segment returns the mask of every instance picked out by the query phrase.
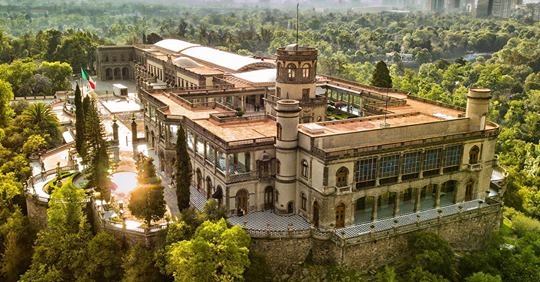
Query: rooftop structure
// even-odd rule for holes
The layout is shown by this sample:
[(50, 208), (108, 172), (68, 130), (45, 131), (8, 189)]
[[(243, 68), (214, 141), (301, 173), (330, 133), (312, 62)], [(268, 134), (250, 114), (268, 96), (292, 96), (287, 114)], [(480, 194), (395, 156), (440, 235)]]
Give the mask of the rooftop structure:
[[(409, 214), (427, 214), (432, 221), (437, 209), (449, 210), (448, 216), (456, 214), (461, 203), (471, 206), (477, 200), (485, 200), (488, 195), (497, 196), (503, 188), (492, 189), (491, 178), (493, 171), (498, 171), (495, 154), (495, 142), (499, 126), (487, 120), (490, 92), (486, 89), (470, 89), (465, 109), (419, 98), (398, 90), (373, 87), (328, 76), (316, 75), (318, 54), (316, 49), (293, 44), (277, 50), (274, 58), (252, 58), (178, 40), (166, 39), (153, 45), (135, 46), (126, 50), (124, 57), (133, 57), (128, 73), (134, 73), (145, 114), (145, 137), (156, 155), (164, 174), (172, 174), (176, 159), (175, 146), (179, 124), (184, 127), (194, 172), (193, 187), (207, 198), (216, 198), (239, 223), (248, 214), (264, 211), (279, 215), (294, 215), (294, 221), (301, 219), (318, 230), (343, 230), (349, 238), (349, 230), (365, 229), (372, 222), (384, 222), (386, 227), (389, 218), (415, 218)], [(110, 58), (117, 49), (100, 47), (98, 58)], [(155, 89), (156, 83), (166, 85), (165, 89)], [(307, 225), (299, 224), (304, 232)], [(100, 71), (107, 73), (107, 66)]]

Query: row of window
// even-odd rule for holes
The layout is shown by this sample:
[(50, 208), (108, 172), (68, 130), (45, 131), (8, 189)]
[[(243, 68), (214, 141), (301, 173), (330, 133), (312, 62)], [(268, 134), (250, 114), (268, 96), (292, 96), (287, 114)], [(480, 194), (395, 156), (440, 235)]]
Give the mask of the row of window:
[[(243, 152), (230, 154), (226, 154), (218, 150), (212, 145), (196, 137), (191, 131), (187, 131), (187, 148), (201, 157), (205, 158), (206, 162), (215, 165), (216, 169), (222, 173), (226, 173), (232, 175), (246, 173), (251, 171), (251, 156), (250, 152)], [(227, 157), (228, 162), (225, 161)]]
[(287, 64), (286, 68), (284, 69), (282, 68), (281, 63), (278, 63), (277, 67), (278, 73), (278, 77), (279, 77), (283, 76), (283, 72), (285, 69), (288, 80), (292, 80), (297, 77), (308, 78), (311, 76), (311, 65), (307, 63), (304, 63), (301, 68), (297, 68), (296, 64), (291, 63)]
[(427, 150), (424, 152), (419, 151), (411, 152), (401, 155), (398, 154), (386, 156), (380, 158), (374, 157), (360, 160), (355, 163), (355, 181), (358, 183), (364, 183), (373, 185), (376, 179), (383, 179), (394, 178), (397, 182), (397, 176), (401, 173), (407, 179), (409, 176), (414, 178), (422, 170), (428, 175), (431, 173), (438, 174), (440, 168), (451, 168), (458, 167), (461, 161), (463, 150), (463, 145), (457, 145), (444, 148), (436, 148)]

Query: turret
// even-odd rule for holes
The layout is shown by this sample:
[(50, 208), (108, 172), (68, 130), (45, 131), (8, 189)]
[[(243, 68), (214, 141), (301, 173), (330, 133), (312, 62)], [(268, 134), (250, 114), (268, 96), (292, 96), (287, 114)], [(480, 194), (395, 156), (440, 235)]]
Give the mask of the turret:
[(277, 165), (277, 169), (275, 185), (278, 194), (276, 204), (276, 208), (279, 212), (286, 213), (294, 212), (295, 208), (296, 186), (297, 154), (299, 113), (301, 109), (298, 101), (285, 99), (278, 101), (275, 109), (276, 113), (277, 127), (276, 151)]
[(486, 125), (486, 120), (488, 115), (489, 105), (489, 101), (491, 97), (491, 89), (480, 88), (478, 89), (470, 89), (467, 98), (466, 117), (470, 118), (469, 129), (475, 131), (479, 130), (484, 130)]
[(326, 106), (326, 101), (324, 97), (316, 98), (316, 79), (317, 59), (318, 53), (317, 49), (309, 47), (301, 47), (296, 44), (291, 44), (286, 47), (277, 49), (277, 57), (276, 61), (277, 67), (275, 100), (288, 99), (300, 101), (300, 105), (304, 111), (300, 115), (300, 122), (306, 122), (321, 121), (325, 119)]

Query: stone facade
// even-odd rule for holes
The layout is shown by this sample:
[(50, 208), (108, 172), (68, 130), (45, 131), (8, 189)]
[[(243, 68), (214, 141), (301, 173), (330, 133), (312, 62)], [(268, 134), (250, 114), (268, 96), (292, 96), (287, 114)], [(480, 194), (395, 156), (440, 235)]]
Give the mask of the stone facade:
[(503, 211), (498, 203), (473, 212), (467, 212), (457, 215), (419, 224), (416, 228), (407, 227), (366, 234), (352, 240), (340, 240), (333, 236), (325, 236), (313, 231), (310, 236), (302, 238), (266, 238), (262, 236), (252, 239), (252, 249), (264, 255), (267, 263), (276, 273), (285, 273), (304, 263), (308, 255), (314, 263), (322, 265), (335, 264), (344, 265), (365, 272), (375, 269), (397, 260), (405, 258), (412, 252), (408, 248), (407, 242), (410, 235), (418, 231), (435, 233), (445, 240), (449, 242), (452, 247), (458, 250), (474, 250), (482, 248), (491, 234), (499, 229)]

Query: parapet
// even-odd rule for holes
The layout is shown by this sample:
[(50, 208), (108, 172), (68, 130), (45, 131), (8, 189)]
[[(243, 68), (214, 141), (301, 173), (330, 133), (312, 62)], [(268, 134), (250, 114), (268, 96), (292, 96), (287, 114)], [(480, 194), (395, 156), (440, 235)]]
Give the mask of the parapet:
[(288, 99), (284, 99), (282, 100), (278, 100), (277, 103), (276, 107), (276, 111), (281, 112), (299, 112), (300, 110), (299, 101), (295, 100)]
[(491, 90), (486, 88), (471, 88), (468, 93), (467, 98), (478, 99), (491, 99)]

